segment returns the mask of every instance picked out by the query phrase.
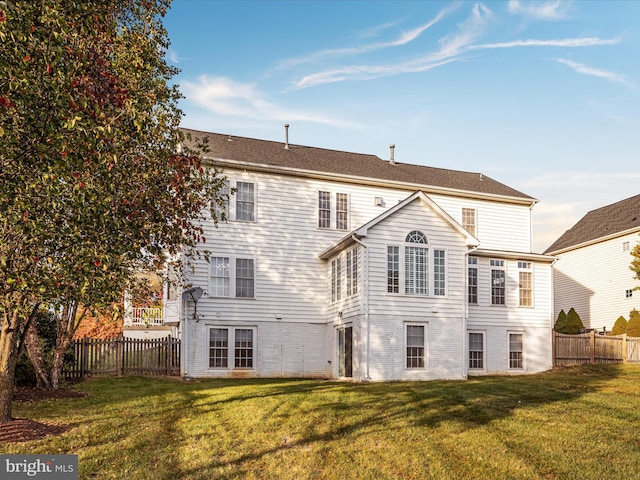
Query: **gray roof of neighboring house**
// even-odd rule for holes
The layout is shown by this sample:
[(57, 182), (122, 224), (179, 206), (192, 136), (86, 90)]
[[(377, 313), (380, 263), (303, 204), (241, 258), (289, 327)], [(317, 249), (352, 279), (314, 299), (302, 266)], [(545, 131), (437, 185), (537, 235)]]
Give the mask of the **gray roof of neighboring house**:
[(546, 249), (545, 253), (552, 253), (612, 235), (640, 227), (640, 194), (621, 201), (590, 211), (570, 229), (568, 230), (550, 246)]
[(466, 172), (397, 162), (393, 165), (375, 155), (354, 153), (290, 144), (288, 149), (283, 148), (285, 143), (184, 129), (184, 133), (189, 133), (195, 138), (208, 137), (210, 151), (207, 156), (220, 160), (229, 160), (264, 166), (275, 169), (281, 168), (316, 172), (320, 174), (347, 176), (382, 182), (404, 183), (408, 186), (452, 190), (492, 196), (508, 197), (521, 201), (536, 203), (536, 199), (514, 189), (480, 173)]

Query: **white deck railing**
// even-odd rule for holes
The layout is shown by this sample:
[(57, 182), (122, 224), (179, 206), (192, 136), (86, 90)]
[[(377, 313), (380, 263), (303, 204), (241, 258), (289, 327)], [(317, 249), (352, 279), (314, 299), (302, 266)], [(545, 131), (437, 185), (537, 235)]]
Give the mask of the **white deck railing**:
[(160, 326), (164, 325), (164, 316), (162, 307), (132, 307), (131, 320), (128, 324), (132, 326)]

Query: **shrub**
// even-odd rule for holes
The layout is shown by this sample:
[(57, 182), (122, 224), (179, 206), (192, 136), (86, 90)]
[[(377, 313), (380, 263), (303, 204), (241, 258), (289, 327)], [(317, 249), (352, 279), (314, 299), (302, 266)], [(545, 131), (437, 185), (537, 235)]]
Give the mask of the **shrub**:
[(567, 314), (566, 319), (566, 330), (561, 333), (574, 334), (578, 334), (584, 327), (584, 326), (578, 314), (572, 307)]
[(567, 316), (563, 309), (559, 312), (559, 313), (556, 321), (554, 325), (554, 331), (555, 331), (559, 333), (563, 333), (566, 328), (566, 324)]
[(630, 317), (626, 327), (626, 335), (633, 337), (640, 337), (640, 312), (634, 308), (630, 313)]
[(623, 316), (620, 316), (616, 321), (612, 329), (610, 334), (613, 335), (620, 335), (626, 333), (627, 321)]

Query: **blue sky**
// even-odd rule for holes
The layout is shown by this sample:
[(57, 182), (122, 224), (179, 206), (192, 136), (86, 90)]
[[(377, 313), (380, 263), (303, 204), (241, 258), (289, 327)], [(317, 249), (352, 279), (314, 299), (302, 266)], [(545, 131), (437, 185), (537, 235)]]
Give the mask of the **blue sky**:
[(588, 211), (640, 193), (640, 1), (497, 1), (479, 2), (397, 1), (217, 1), (175, 0), (165, 20), (171, 41), (168, 60), (182, 71), (175, 79), (185, 97), (181, 105), (185, 113), (183, 127), (269, 140), (284, 140), (284, 123), (290, 123), (290, 143), (389, 157), (389, 144), (396, 144), (395, 161), (483, 173), (541, 200), (534, 208), (534, 251), (542, 251)]

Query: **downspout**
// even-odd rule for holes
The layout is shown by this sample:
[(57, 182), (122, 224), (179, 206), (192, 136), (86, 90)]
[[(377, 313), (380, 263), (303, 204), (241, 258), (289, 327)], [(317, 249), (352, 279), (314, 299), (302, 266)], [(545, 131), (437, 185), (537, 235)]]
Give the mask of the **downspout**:
[(188, 371), (188, 361), (189, 357), (188, 350), (189, 343), (188, 338), (188, 330), (186, 310), (187, 302), (181, 298), (180, 319), (181, 328), (182, 334), (182, 352), (181, 365), (184, 365), (182, 375), (184, 380), (189, 380)]
[(370, 329), (369, 306), (369, 284), (370, 286), (368, 271), (369, 262), (367, 245), (360, 240), (353, 233), (351, 236), (352, 240), (362, 246), (365, 250), (364, 265), (364, 277), (366, 284), (363, 297), (363, 301), (365, 313), (366, 335), (366, 348), (365, 352), (366, 374), (366, 380), (371, 380), (370, 373), (369, 362), (370, 340)]

